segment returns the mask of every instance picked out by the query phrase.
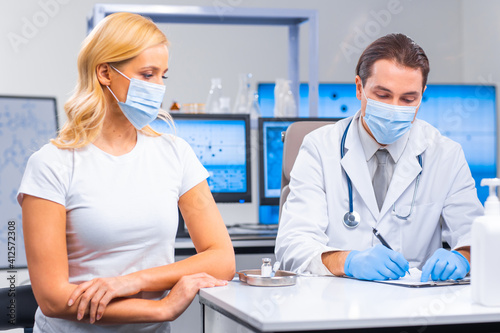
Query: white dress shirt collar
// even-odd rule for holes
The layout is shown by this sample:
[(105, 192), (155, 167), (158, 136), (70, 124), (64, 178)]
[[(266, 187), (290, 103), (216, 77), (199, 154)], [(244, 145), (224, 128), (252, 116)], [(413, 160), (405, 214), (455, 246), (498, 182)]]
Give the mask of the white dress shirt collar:
[(365, 155), (366, 161), (370, 160), (376, 152), (378, 150), (384, 148), (388, 151), (392, 158), (396, 164), (402, 155), (407, 143), (409, 138), (409, 134), (411, 130), (406, 132), (403, 136), (393, 143), (384, 146), (379, 144), (367, 131), (364, 127), (362, 120), (362, 116), (360, 115), (357, 120), (358, 122), (358, 130), (360, 138), (361, 144), (363, 148)]

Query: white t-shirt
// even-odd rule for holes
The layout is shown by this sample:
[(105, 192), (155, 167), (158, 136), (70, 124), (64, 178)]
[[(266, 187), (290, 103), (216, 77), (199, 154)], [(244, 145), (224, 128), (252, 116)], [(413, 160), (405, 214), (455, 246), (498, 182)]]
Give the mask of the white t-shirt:
[[(138, 132), (137, 143), (131, 152), (121, 156), (113, 156), (91, 144), (79, 149), (60, 149), (49, 143), (30, 157), (19, 191), (18, 200), (21, 205), (24, 193), (64, 205), (67, 213), (66, 233), (69, 268), (69, 282), (78, 284), (95, 278), (119, 276), (144, 269), (174, 263), (174, 245), (178, 222), (178, 201), (180, 196), (207, 178), (208, 173), (198, 160), (190, 146), (183, 139), (169, 135), (158, 137), (149, 137)], [(35, 319), (35, 332), (169, 332), (169, 323), (100, 326), (47, 317), (38, 309)], [(138, 298), (157, 299), (163, 297), (163, 292), (150, 293), (143, 292)]]

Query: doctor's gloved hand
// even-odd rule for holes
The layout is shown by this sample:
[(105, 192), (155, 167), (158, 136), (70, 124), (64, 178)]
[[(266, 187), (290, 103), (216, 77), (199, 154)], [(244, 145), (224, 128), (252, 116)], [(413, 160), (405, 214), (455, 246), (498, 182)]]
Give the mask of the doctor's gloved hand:
[(428, 259), (422, 269), (421, 282), (427, 282), (430, 276), (432, 280), (449, 280), (447, 279), (455, 280), (464, 278), (469, 271), (470, 267), (468, 260), (463, 255), (456, 251), (449, 251), (442, 248), (436, 250), (432, 256)]
[(351, 251), (347, 257), (344, 266), (344, 271), (347, 276), (353, 277), (364, 280), (377, 280), (398, 279), (404, 276), (409, 268), (409, 264), (402, 254), (392, 250), (380, 244), (378, 244), (371, 248), (363, 251)]

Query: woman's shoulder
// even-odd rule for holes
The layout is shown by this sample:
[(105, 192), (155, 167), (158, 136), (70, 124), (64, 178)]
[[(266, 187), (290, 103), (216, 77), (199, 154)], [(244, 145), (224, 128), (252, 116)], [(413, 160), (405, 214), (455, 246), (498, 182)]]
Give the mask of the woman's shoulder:
[(40, 162), (48, 161), (46, 162), (55, 161), (63, 161), (72, 158), (74, 149), (65, 149), (59, 148), (52, 143), (47, 143), (38, 150), (31, 155), (30, 159)]

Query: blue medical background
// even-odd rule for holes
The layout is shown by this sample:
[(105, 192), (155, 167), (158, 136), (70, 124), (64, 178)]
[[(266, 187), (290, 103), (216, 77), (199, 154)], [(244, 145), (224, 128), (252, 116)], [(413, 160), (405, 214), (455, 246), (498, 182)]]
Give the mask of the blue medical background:
[[(331, 83), (320, 83), (318, 89), (319, 96), (318, 107), (318, 117), (330, 117), (341, 118), (353, 115), (359, 110), (360, 103), (355, 96), (355, 84)], [(258, 86), (259, 104), (262, 117), (273, 117), (274, 109), (274, 83), (260, 83)], [(299, 87), (300, 96), (299, 103), (299, 117), (309, 117), (309, 100), (308, 96), (309, 92), (308, 84), (302, 82)]]
[[(488, 195), (488, 189), (479, 185), (482, 178), (496, 178), (497, 142), (496, 117), (496, 86), (488, 85), (435, 84), (428, 84), (417, 117), (428, 122), (437, 128), (444, 135), (461, 144), (476, 184), (479, 198), (483, 204)], [(360, 102), (356, 97), (355, 90), (355, 84), (320, 83), (318, 88), (319, 94), (318, 117), (348, 117), (353, 115), (359, 110)], [(283, 122), (274, 126), (263, 126), (262, 140), (267, 139), (265, 148), (264, 165), (265, 176), (264, 191), (265, 195), (271, 197), (279, 197), (281, 173), (281, 163), (283, 146), (280, 135), (290, 124)], [(273, 117), (274, 107), (274, 83), (260, 83), (258, 87), (259, 100), (261, 111), (263, 117)], [(260, 223), (278, 223), (278, 209), (274, 206), (259, 206)], [(299, 117), (309, 117), (308, 85), (303, 82), (300, 86), (300, 100)]]
[[(210, 175), (207, 180), (210, 188), (213, 194), (222, 193), (245, 193), (247, 189), (246, 133), (246, 126), (245, 121), (241, 120), (229, 119), (220, 120), (214, 119), (182, 119), (178, 118), (174, 120), (176, 135), (187, 141), (204, 167), (206, 168)], [(155, 129), (165, 133), (173, 133), (173, 130), (164, 122), (160, 120), (156, 120), (150, 125)]]
[(7, 249), (8, 241), (12, 241), (9, 237), (9, 221), (14, 220), (16, 224), (15, 231), (15, 262), (9, 262), (16, 267), (23, 267), (27, 265), (24, 246), (24, 239), (22, 231), (22, 223), (21, 208), (17, 201), (17, 192), (29, 157), (57, 134), (57, 119), (56, 102), (55, 98), (0, 96), (0, 219), (0, 245), (1, 249), (0, 268), (9, 268)]

